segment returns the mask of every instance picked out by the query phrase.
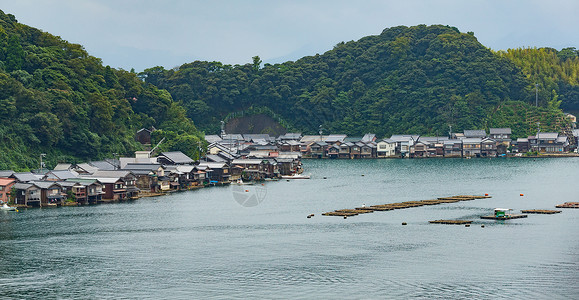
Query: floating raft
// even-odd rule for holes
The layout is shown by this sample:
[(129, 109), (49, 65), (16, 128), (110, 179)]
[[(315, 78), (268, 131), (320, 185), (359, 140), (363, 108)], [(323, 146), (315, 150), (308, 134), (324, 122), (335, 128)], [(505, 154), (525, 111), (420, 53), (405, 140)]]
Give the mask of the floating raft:
[(353, 209), (344, 209), (336, 210), (332, 212), (328, 212), (321, 214), (324, 216), (340, 216), (344, 217), (355, 216), (359, 214), (370, 213), (377, 211), (386, 211), (398, 209), (403, 209), (422, 206), (427, 205), (435, 205), (447, 203), (453, 203), (461, 201), (476, 200), (474, 199), (492, 198), (489, 196), (461, 195), (457, 195), (459, 196), (444, 197), (431, 200), (411, 201), (393, 203), (360, 207)]
[(524, 210), (520, 211), (523, 213), (538, 214), (551, 214), (560, 213), (563, 211), (557, 210), (544, 210), (532, 209), (530, 210)]
[(429, 223), (440, 224), (447, 224), (458, 225), (471, 224), (472, 222), (473, 221), (461, 220), (437, 220), (433, 221), (429, 221)]
[(483, 216), (479, 217), (482, 219), (486, 219), (503, 220), (514, 219), (523, 218), (527, 218), (527, 215), (521, 214), (510, 214), (502, 217), (498, 217), (494, 215)]
[(563, 204), (557, 205), (554, 207), (559, 208), (579, 208), (579, 202), (566, 202)]

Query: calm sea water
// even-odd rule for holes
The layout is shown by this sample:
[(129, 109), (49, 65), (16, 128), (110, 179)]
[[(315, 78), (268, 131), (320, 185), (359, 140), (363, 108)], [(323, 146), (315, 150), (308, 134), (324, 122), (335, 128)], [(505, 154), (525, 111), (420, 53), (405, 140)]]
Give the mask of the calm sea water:
[[(256, 298), (279, 299), (405, 299), (409, 298), (448, 299), (575, 299), (579, 298), (579, 210), (567, 209), (557, 215), (530, 215), (525, 219), (502, 221), (480, 220), (479, 215), (490, 214), (495, 207), (522, 209), (554, 209), (554, 205), (568, 201), (579, 201), (579, 160), (571, 158), (556, 159), (461, 159), (304, 161), (306, 172), (312, 175), (312, 180), (268, 182), (263, 185), (236, 187), (217, 187), (118, 204), (50, 209), (27, 209), (17, 213), (0, 211), (0, 299), (252, 299)], [(321, 216), (323, 211), (402, 201), (431, 199), (442, 196), (489, 193), (493, 198), (361, 215), (347, 219)], [(474, 219), (472, 227), (430, 224), (435, 219)], [(260, 204), (249, 208), (239, 204), (253, 196)]]

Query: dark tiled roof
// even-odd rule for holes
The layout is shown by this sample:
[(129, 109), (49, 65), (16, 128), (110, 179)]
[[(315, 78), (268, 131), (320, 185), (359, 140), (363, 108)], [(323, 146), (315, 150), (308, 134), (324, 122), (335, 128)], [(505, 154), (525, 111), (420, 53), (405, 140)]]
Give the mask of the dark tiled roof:
[(179, 151), (176, 151), (172, 152), (165, 152), (161, 153), (161, 157), (162, 155), (170, 161), (176, 164), (189, 164), (194, 162), (195, 161), (183, 153)]

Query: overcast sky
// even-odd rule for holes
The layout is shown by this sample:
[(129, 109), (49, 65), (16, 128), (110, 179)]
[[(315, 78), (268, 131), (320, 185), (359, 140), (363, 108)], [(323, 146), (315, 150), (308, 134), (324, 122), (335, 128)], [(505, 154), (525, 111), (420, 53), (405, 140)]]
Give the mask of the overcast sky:
[(259, 55), (265, 63), (277, 63), (325, 52), (341, 41), (357, 40), (365, 36), (380, 34), (383, 29), (399, 25), (438, 24), (455, 26), (462, 32), (472, 31), (482, 44), (495, 50), (531, 46), (560, 48), (579, 47), (579, 0), (389, 0), (324, 0), (318, 1), (292, 0), (165, 0), (161, 1), (147, 0), (0, 0), (0, 9), (16, 16), (18, 21), (58, 36), (70, 42), (82, 44), (91, 55), (101, 58), (105, 65), (128, 70), (134, 68), (138, 71), (158, 65), (170, 68), (196, 60), (220, 61), (229, 64), (243, 64), (251, 62), (251, 57)]

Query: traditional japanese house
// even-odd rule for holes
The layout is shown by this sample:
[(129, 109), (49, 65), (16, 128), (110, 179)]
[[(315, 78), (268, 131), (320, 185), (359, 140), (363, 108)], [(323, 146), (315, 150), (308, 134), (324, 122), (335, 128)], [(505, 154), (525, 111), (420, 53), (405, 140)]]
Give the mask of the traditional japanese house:
[(366, 144), (367, 143), (360, 142), (360, 158), (374, 158), (373, 153), (372, 145), (370, 143)]
[(443, 145), (444, 149), (444, 156), (447, 157), (462, 157), (463, 153), (462, 154), (463, 147), (462, 140), (456, 139), (452, 139), (444, 141)]
[(486, 138), (481, 141), (481, 149), (480, 153), (482, 157), (496, 157), (497, 155), (497, 143), (494, 139)]
[(328, 148), (328, 157), (334, 159), (339, 157), (340, 150), (340, 146), (338, 145), (333, 145)]
[(66, 195), (62, 186), (58, 183), (50, 181), (32, 181), (34, 182), (29, 182), (40, 188), (40, 206), (55, 205), (62, 205), (63, 201), (66, 199)]
[(463, 140), (462, 138), (463, 150), (463, 156), (468, 157), (477, 157), (481, 155), (481, 145), (482, 139), (480, 138), (464, 138)]
[(78, 178), (80, 174), (74, 171), (64, 170), (54, 170), (48, 172), (44, 175), (43, 180), (52, 181), (64, 181), (71, 178)]
[(14, 203), (20, 205), (32, 206), (41, 207), (41, 188), (36, 185), (32, 183), (15, 183), (13, 186), (16, 192), (16, 198), (14, 199)]
[(210, 183), (217, 184), (229, 184), (230, 182), (229, 165), (226, 163), (222, 163), (214, 162), (216, 163), (208, 162), (200, 162), (198, 166), (204, 168), (202, 167), (207, 167), (206, 171), (206, 175), (209, 175)]

